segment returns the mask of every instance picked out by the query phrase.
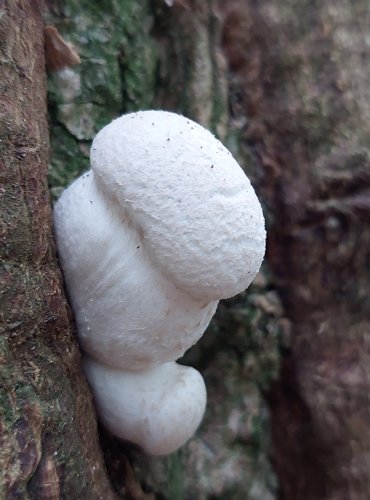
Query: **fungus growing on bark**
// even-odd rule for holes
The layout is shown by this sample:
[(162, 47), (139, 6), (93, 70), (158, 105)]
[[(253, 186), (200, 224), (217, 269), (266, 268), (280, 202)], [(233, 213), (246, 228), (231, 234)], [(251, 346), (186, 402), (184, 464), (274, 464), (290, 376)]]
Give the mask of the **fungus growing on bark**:
[(228, 150), (207, 130), (183, 116), (163, 111), (145, 111), (122, 116), (103, 128), (94, 139), (91, 150), (92, 169), (78, 179), (62, 194), (55, 207), (55, 228), (60, 260), (77, 325), (79, 341), (86, 356), (85, 367), (102, 422), (117, 436), (135, 442), (151, 454), (164, 454), (175, 450), (190, 438), (202, 418), (206, 398), (203, 380), (196, 370), (173, 363), (201, 337), (214, 313), (220, 299), (233, 296), (246, 288), (258, 272), (265, 250), (265, 234), (262, 210), (250, 182)]
[(203, 379), (199, 372), (195, 369), (172, 362), (157, 365), (144, 370), (125, 370), (109, 367), (89, 357), (85, 357), (84, 362), (85, 373), (93, 389), (97, 408), (102, 423), (115, 435), (124, 439), (129, 439), (142, 447), (150, 454), (159, 455), (171, 453), (184, 444), (194, 432), (202, 419), (206, 403), (206, 391)]

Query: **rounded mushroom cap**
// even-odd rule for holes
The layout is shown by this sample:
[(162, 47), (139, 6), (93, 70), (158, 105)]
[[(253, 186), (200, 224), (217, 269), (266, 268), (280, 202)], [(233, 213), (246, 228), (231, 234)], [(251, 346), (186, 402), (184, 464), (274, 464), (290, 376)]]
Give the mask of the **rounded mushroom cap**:
[(176, 286), (160, 272), (150, 259), (138, 233), (120, 206), (100, 189), (95, 180), (94, 172), (89, 171), (74, 182), (60, 197), (54, 209), (54, 224), (60, 261), (77, 325), (80, 344), (84, 351), (99, 361), (113, 367), (128, 369), (144, 369), (159, 363), (172, 361), (182, 356), (189, 347), (199, 340), (215, 311), (218, 302), (196, 299)]
[(92, 388), (97, 409), (100, 419), (107, 429), (120, 438), (131, 441), (140, 446), (147, 452), (154, 455), (161, 455), (171, 453), (184, 444), (193, 434), (199, 425), (204, 413), (206, 402), (206, 390), (202, 376), (194, 369), (171, 362), (143, 371), (124, 371), (111, 368), (97, 362), (87, 356), (84, 360), (84, 369), (88, 380)]
[(262, 261), (265, 249), (265, 234), (262, 210), (256, 195), (248, 179), (228, 150), (206, 129), (183, 116), (163, 111), (145, 111), (126, 115), (115, 120), (101, 130), (94, 139), (91, 151), (91, 163), (98, 180), (107, 192), (111, 193), (129, 215), (139, 233), (153, 263), (158, 266), (163, 274), (177, 286), (195, 297), (208, 300), (216, 300), (232, 296), (247, 288), (257, 273)]

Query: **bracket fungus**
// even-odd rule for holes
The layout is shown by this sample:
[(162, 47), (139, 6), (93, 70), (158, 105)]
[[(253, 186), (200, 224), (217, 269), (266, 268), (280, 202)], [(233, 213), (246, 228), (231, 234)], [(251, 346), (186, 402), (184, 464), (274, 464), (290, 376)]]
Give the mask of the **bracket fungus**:
[(163, 111), (143, 111), (125, 115), (113, 121), (97, 134), (91, 148), (91, 169), (66, 189), (56, 204), (54, 212), (55, 228), (60, 261), (76, 320), (79, 340), (84, 356), (84, 365), (101, 421), (115, 435), (138, 444), (149, 453), (159, 455), (173, 452), (190, 438), (200, 423), (205, 409), (206, 392), (202, 376), (192, 368), (174, 362), (201, 337), (213, 316), (219, 300), (233, 296), (247, 288), (259, 270), (265, 251), (265, 233), (262, 209), (250, 182), (230, 152), (206, 129), (183, 116)]

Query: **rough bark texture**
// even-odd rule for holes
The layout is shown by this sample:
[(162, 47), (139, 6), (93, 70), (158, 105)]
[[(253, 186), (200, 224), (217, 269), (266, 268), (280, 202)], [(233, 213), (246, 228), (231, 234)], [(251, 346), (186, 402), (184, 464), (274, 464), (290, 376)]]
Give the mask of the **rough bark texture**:
[(368, 500), (370, 488), (369, 460), (370, 442), (370, 362), (369, 244), (370, 240), (370, 175), (369, 166), (370, 112), (368, 35), (370, 26), (370, 7), (367, 1), (353, 2), (346, 0), (322, 2), (265, 1), (230, 1), (224, 6), (226, 19), (223, 39), (235, 88), (241, 98), (237, 111), (248, 119), (244, 132), (245, 141), (254, 154), (259, 192), (266, 204), (269, 221), (268, 262), (273, 272), (273, 277), (292, 325), (292, 344), (284, 357), (281, 376), (268, 393), (274, 441), (274, 461), (281, 485), (281, 496), (284, 500), (353, 499)]
[(79, 366), (79, 353), (74, 339), (67, 307), (62, 291), (61, 277), (57, 264), (52, 234), (50, 201), (46, 178), (49, 149), (46, 113), (46, 80), (44, 59), (42, 5), (39, 1), (11, 0), (2, 3), (0, 9), (0, 82), (1, 87), (0, 108), (1, 240), (0, 426), (0, 498), (5, 499), (109, 499), (114, 498), (107, 480), (98, 444), (95, 418), (90, 395)]
[[(88, 165), (88, 145), (95, 132), (115, 115), (128, 110), (149, 107), (160, 107), (182, 112), (216, 131), (238, 155), (238, 130), (228, 128), (226, 66), (220, 50), (221, 16), (213, 2), (177, 2), (173, 8), (166, 7), (162, 1), (155, 4), (121, 1), (105, 2), (103, 17), (100, 3), (71, 1), (65, 2), (50, 2), (46, 21), (55, 25), (68, 42), (73, 42), (82, 59), (81, 64), (65, 71), (51, 73), (49, 80), (49, 102), (53, 155), (50, 173), (50, 183), (55, 194)], [(277, 374), (279, 363), (278, 346), (284, 329), (275, 318), (282, 316), (279, 301), (266, 280), (262, 278), (252, 294), (226, 304), (221, 308), (208, 335), (198, 347), (189, 354), (190, 361), (202, 368), (207, 380), (209, 403), (206, 419), (197, 437), (180, 452), (164, 459), (150, 459), (136, 450), (123, 445), (101, 430), (102, 441), (111, 478), (118, 493), (134, 498), (203, 499), (228, 497), (236, 499), (273, 499), (276, 483), (268, 462), (269, 439), (267, 410), (262, 398), (260, 388), (266, 389)], [(70, 484), (70, 498), (92, 498), (88, 488), (75, 489), (73, 476), (65, 475), (63, 480)], [(55, 469), (47, 461), (46, 467), (55, 476)], [(43, 398), (48, 397), (48, 387), (43, 386)], [(67, 429), (75, 430), (71, 419)], [(56, 450), (60, 444), (54, 438)], [(74, 384), (73, 375), (67, 374)]]
[[(206, 379), (209, 400), (205, 419), (197, 435), (181, 451), (166, 458), (151, 458), (100, 430), (107, 468), (116, 493), (135, 499), (146, 499), (321, 500), (368, 500), (370, 488), (369, 374), (369, 305), (370, 180), (369, 167), (370, 70), (368, 46), (370, 14), (367, 0), (352, 1), (204, 0), (49, 0), (45, 21), (59, 30), (66, 43), (72, 43), (82, 62), (50, 73), (48, 83), (52, 154), (49, 178), (54, 197), (88, 165), (89, 144), (96, 131), (120, 113), (145, 108), (162, 108), (181, 112), (210, 128), (224, 140), (253, 180), (264, 206), (269, 233), (267, 259), (262, 272), (248, 293), (222, 304), (208, 332), (186, 359), (202, 370)], [(96, 446), (95, 427), (90, 398), (78, 367), (79, 357), (72, 338), (51, 242), (50, 212), (44, 178), (47, 151), (40, 12), (36, 0), (8, 2), (1, 20), (1, 81), (4, 86), (1, 123), (2, 174), (8, 185), (1, 193), (4, 224), (2, 308), (6, 313), (0, 347), (1, 373), (0, 494), (7, 498), (111, 498)], [(270, 427), (273, 435), (273, 456), (278, 482), (270, 466)]]
[[(175, 1), (171, 8), (162, 0), (155, 1), (111, 0), (104, 2), (104, 15), (101, 1), (49, 0), (47, 22), (57, 28), (66, 42), (72, 42), (81, 59), (81, 64), (64, 71), (51, 73), (49, 80), (49, 94), (53, 156), (50, 171), (51, 190), (55, 195), (82, 170), (87, 167), (90, 140), (98, 129), (115, 115), (128, 111), (146, 108), (168, 109), (183, 113), (213, 130), (238, 154), (239, 130), (229, 126), (226, 63), (221, 50), (222, 15), (215, 2), (201, 0)], [(262, 275), (251, 293), (222, 306), (210, 330), (199, 345), (189, 353), (187, 361), (202, 369), (208, 388), (208, 406), (205, 420), (198, 434), (185, 448), (169, 457), (152, 459), (108, 436), (102, 429), (100, 434), (108, 468), (116, 491), (121, 492), (126, 487), (122, 469), (132, 469), (146, 494), (173, 500), (185, 498), (201, 500), (210, 498), (259, 499), (269, 500), (275, 498), (276, 480), (268, 460), (269, 446), (268, 413), (260, 388), (266, 389), (278, 373), (279, 363), (278, 347), (284, 334), (283, 322), (276, 321), (283, 315), (277, 296)], [(243, 166), (247, 162), (240, 156)]]

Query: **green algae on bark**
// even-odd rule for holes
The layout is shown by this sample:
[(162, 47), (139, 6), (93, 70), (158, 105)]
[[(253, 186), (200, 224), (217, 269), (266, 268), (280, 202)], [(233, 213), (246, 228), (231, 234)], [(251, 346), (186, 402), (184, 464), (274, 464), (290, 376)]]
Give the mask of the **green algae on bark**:
[(56, 27), (63, 38), (74, 46), (81, 59), (81, 63), (71, 68), (65, 68), (49, 74), (48, 87), (52, 154), (49, 177), (52, 193), (56, 198), (63, 188), (89, 166), (89, 147), (92, 139), (98, 130), (122, 113), (151, 107), (153, 101), (156, 58), (155, 44), (150, 34), (152, 28), (153, 20), (149, 7), (149, 1), (138, 2), (131, 0), (116, 0), (97, 2), (69, 0), (65, 2), (52, 1), (48, 3), (49, 8), (46, 18), (46, 22)]

